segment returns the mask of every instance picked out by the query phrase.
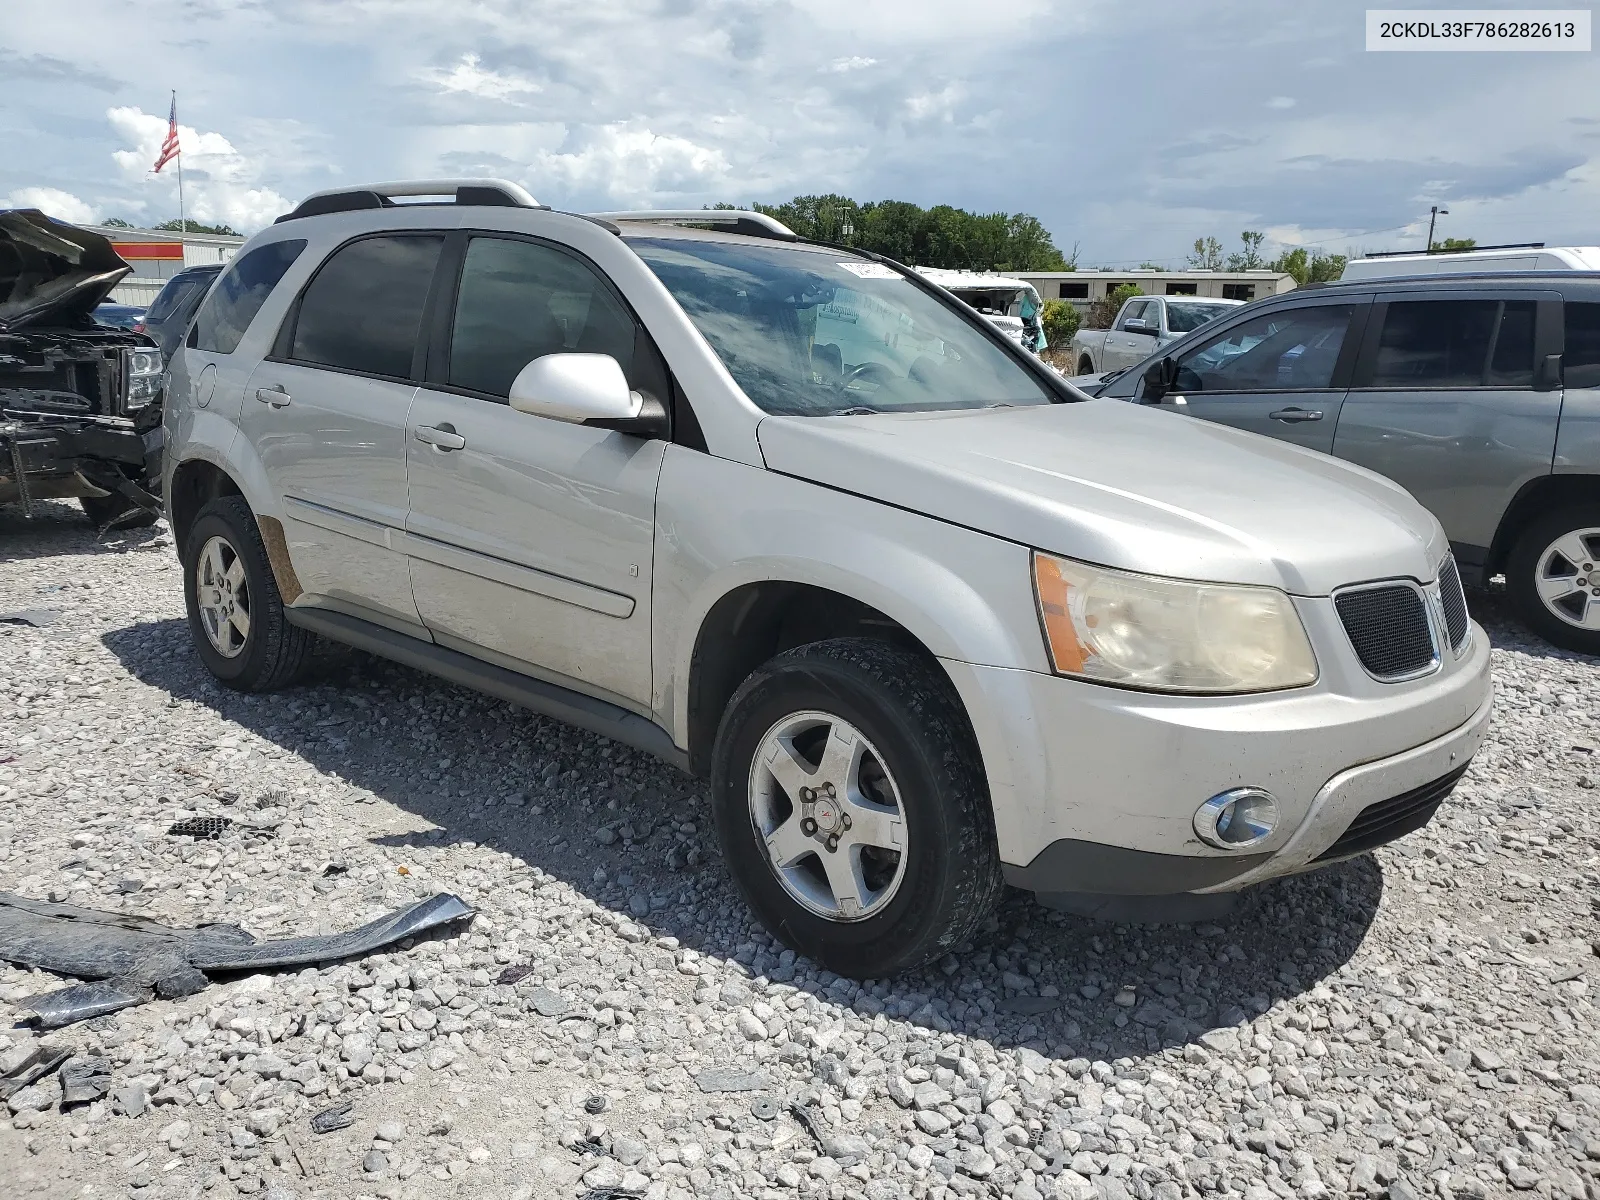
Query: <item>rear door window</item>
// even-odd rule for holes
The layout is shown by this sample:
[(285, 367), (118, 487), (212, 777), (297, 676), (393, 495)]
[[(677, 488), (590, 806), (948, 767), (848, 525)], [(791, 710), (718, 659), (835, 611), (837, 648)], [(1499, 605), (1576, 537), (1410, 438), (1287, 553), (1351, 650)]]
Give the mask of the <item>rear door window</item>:
[(1222, 393), (1262, 391), (1316, 390), (1329, 388), (1355, 310), (1353, 305), (1304, 306), (1265, 314), (1233, 327), (1180, 356), (1174, 391)]
[(1522, 388), (1533, 386), (1534, 301), (1456, 300), (1390, 301), (1367, 386), (1375, 388), (1431, 389), (1489, 386)]
[(197, 316), (191, 344), (201, 350), (230, 355), (235, 350), (259, 310), (280, 280), (306, 247), (306, 240), (296, 239), (274, 242), (254, 249), (236, 259), (210, 293)]
[(442, 234), (405, 235), (362, 238), (339, 249), (322, 265), (301, 296), (288, 357), (304, 364), (404, 380), (411, 376), (426, 300), (443, 243)]
[(1564, 386), (1568, 388), (1589, 388), (1600, 387), (1600, 303), (1576, 303), (1568, 302), (1564, 305), (1565, 319), (1565, 344), (1562, 362)]
[(610, 354), (631, 377), (636, 330), (632, 317), (591, 268), (571, 255), (545, 244), (505, 238), (473, 237), (467, 248), (456, 302), (449, 361), (449, 385), (500, 398), (508, 396), (511, 382), (530, 361), (551, 353), (572, 352)]

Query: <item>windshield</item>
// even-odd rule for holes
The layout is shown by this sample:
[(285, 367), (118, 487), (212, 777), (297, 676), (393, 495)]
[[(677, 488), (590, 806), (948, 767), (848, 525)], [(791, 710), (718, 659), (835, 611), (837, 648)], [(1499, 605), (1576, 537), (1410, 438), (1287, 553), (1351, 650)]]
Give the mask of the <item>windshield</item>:
[(1189, 302), (1173, 302), (1168, 300), (1168, 318), (1169, 330), (1173, 333), (1185, 333), (1193, 331), (1228, 312), (1234, 306), (1226, 305)]
[(784, 247), (658, 237), (629, 242), (682, 306), (747, 396), (769, 414), (827, 415), (866, 411), (918, 411), (1052, 403), (1057, 398), (1013, 359), (949, 307), (889, 267), (838, 253), (821, 253)]

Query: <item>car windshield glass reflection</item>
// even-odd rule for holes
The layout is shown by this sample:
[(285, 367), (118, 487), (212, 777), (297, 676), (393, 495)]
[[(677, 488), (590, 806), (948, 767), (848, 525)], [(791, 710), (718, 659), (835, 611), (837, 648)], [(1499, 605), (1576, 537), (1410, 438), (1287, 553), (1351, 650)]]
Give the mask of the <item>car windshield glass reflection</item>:
[(630, 244), (670, 290), (749, 398), (768, 413), (795, 415), (838, 415), (862, 412), (917, 411), (1051, 403), (1055, 397), (1010, 356), (951, 307), (886, 265), (833, 253), (685, 238), (631, 239)]

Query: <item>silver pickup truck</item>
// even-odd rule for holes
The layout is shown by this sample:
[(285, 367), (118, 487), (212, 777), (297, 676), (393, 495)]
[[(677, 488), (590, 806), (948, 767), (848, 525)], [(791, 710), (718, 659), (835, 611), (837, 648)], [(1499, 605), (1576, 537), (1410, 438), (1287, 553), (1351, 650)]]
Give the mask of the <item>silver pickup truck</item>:
[(1244, 302), (1239, 301), (1181, 296), (1136, 296), (1123, 305), (1110, 329), (1080, 330), (1072, 339), (1071, 346), (1078, 376), (1121, 369), (1139, 363), (1169, 343), (1223, 316)]

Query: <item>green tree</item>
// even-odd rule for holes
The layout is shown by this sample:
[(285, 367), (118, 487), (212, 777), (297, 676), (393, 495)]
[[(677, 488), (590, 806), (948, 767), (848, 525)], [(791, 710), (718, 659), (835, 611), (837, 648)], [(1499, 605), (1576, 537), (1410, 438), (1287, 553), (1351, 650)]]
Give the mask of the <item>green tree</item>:
[(1439, 241), (1433, 242), (1430, 248), (1430, 252), (1453, 252), (1469, 250), (1476, 247), (1476, 241), (1472, 238), (1446, 238)]
[(181, 231), (195, 233), (218, 235), (240, 236), (239, 232), (226, 224), (206, 224), (190, 219), (185, 219), (180, 226), (179, 219), (172, 219), (154, 226), (155, 230), (176, 232)]
[(1187, 258), (1187, 262), (1190, 267), (1198, 269), (1215, 270), (1221, 269), (1223, 258), (1221, 243), (1214, 237), (1196, 238), (1193, 247), (1193, 251)]
[(1100, 329), (1109, 328), (1123, 305), (1131, 298), (1143, 294), (1137, 286), (1131, 283), (1125, 283), (1118, 286), (1108, 293), (1105, 299), (1091, 304), (1087, 323), (1089, 328)]
[(1165, 272), (1169, 269), (1164, 265), (1147, 260), (1141, 263), (1139, 269), (1144, 270), (1150, 270), (1160, 272)]
[(1257, 270), (1266, 266), (1266, 261), (1260, 253), (1260, 248), (1264, 239), (1264, 233), (1257, 231), (1243, 231), (1240, 236), (1244, 249), (1228, 256), (1226, 267), (1231, 271)]
[(110, 217), (101, 223), (105, 227), (124, 229), (132, 229), (136, 227), (133, 224), (119, 217)]
[(1345, 255), (1324, 255), (1320, 251), (1312, 252), (1304, 246), (1285, 251), (1265, 266), (1270, 270), (1291, 275), (1300, 286), (1316, 282), (1331, 282), (1341, 276), (1347, 260)]
[(1041, 310), (1041, 324), (1050, 347), (1065, 349), (1081, 325), (1081, 316), (1078, 310), (1071, 302), (1060, 299), (1044, 300)]

